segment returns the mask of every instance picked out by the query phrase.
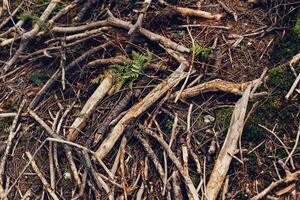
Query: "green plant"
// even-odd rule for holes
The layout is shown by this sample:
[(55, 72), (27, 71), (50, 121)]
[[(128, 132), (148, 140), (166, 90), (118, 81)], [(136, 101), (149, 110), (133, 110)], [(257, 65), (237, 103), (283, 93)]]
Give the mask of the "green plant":
[(51, 70), (47, 69), (49, 70), (41, 70), (37, 72), (30, 74), (27, 75), (27, 77), (28, 81), (37, 85), (40, 86), (46, 82), (51, 76), (54, 72), (55, 71)]
[(22, 20), (24, 21), (29, 19), (33, 21), (33, 22), (37, 22), (39, 19), (39, 17), (26, 11), (23, 11), (17, 18), (18, 20)]
[(299, 14), (296, 21), (294, 28), (294, 32), (299, 36), (300, 36), (300, 14)]
[(191, 49), (191, 50), (195, 56), (199, 57), (199, 58), (204, 60), (207, 59), (212, 52), (212, 50), (213, 49), (204, 47), (198, 43), (195, 43)]
[(146, 55), (138, 53), (139, 52), (132, 51), (132, 60), (129, 59), (125, 60), (122, 64), (118, 65), (113, 65), (112, 68), (113, 68), (112, 73), (114, 81), (115, 81), (116, 91), (119, 91), (123, 84), (128, 83), (129, 83), (129, 87), (132, 87), (133, 81), (134, 81), (138, 78), (141, 73), (143, 68), (151, 61), (152, 57), (152, 56), (151, 52), (147, 52), (147, 54)]

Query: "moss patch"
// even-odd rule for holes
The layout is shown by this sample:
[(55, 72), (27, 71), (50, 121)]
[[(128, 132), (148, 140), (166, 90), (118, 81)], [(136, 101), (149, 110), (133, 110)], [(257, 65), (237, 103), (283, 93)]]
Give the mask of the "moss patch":
[[(291, 99), (287, 102), (284, 97), (284, 96), (288, 91), (293, 83), (295, 78), (288, 66), (277, 66), (269, 71), (269, 76), (268, 80), (266, 84), (268, 86), (263, 90), (268, 90), (271, 95), (266, 98), (268, 99), (262, 99), (260, 105), (254, 113), (253, 112), (245, 125), (243, 135), (243, 140), (256, 142), (264, 138), (265, 130), (259, 127), (258, 124), (267, 125), (274, 125), (274, 123), (278, 123), (278, 128), (277, 126), (276, 132), (280, 135), (284, 132), (292, 130), (291, 129), (293, 121), (296, 119), (297, 109), (297, 101), (299, 104), (299, 97), (295, 99)], [(250, 102), (250, 107), (255, 102)]]

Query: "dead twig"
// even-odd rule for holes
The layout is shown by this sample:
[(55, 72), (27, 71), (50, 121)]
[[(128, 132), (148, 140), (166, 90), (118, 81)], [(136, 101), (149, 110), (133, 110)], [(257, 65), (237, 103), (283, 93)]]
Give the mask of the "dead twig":
[(237, 148), (238, 141), (241, 136), (243, 130), (246, 111), (250, 93), (251, 87), (250, 84), (245, 91), (241, 99), (236, 103), (235, 108), (232, 115), (229, 129), (223, 145), (220, 151), (212, 172), (208, 181), (206, 194), (208, 200), (215, 200), (217, 197), (220, 191), (227, 174), (229, 168), (231, 163), (232, 158), (229, 154), (233, 155)]
[(162, 147), (163, 147), (167, 154), (174, 164), (180, 173), (184, 180), (186, 186), (190, 195), (191, 199), (195, 200), (199, 200), (199, 197), (195, 187), (190, 177), (185, 173), (184, 168), (179, 159), (178, 159), (170, 148), (168, 144), (159, 136), (154, 132), (149, 129), (142, 126), (139, 126), (139, 128), (143, 130), (143, 132), (152, 137), (158, 142), (159, 142)]
[(135, 32), (135, 30), (142, 26), (142, 24), (144, 17), (145, 16), (148, 9), (152, 1), (153, 0), (144, 0), (143, 6), (141, 10), (137, 20), (135, 24), (129, 29), (128, 34), (130, 35)]
[(137, 117), (145, 111), (163, 95), (169, 90), (179, 83), (186, 75), (185, 70), (189, 65), (187, 61), (181, 63), (179, 67), (165, 80), (159, 84), (142, 100), (129, 109), (127, 113), (122, 117), (99, 147), (96, 152), (97, 157), (101, 159), (105, 157), (111, 150), (117, 141), (123, 133), (129, 122)]
[(4, 186), (4, 182), (3, 178), (5, 170), (6, 163), (9, 155), (9, 153), (13, 144), (13, 141), (20, 127), (17, 127), (17, 124), (19, 120), (20, 115), (24, 106), (25, 106), (26, 101), (24, 100), (23, 100), (20, 105), (16, 116), (15, 117), (10, 128), (10, 130), (5, 150), (3, 156), (1, 160), (0, 167), (0, 197), (3, 193), (5, 188)]
[(68, 134), (67, 139), (70, 141), (74, 141), (82, 128), (85, 126), (86, 122), (89, 118), (92, 113), (96, 108), (96, 107), (99, 103), (105, 96), (109, 90), (110, 90), (113, 85), (112, 75), (110, 73), (106, 73), (105, 77), (101, 83), (92, 95), (87, 101), (83, 107), (79, 115), (72, 124)]
[[(209, 81), (190, 88), (188, 88), (182, 91), (181, 96), (183, 98), (187, 98), (196, 96), (202, 93), (208, 92), (212, 92), (221, 91), (235, 94), (236, 95), (242, 95), (244, 90), (250, 85), (254, 85), (258, 83), (256, 82), (260, 82), (260, 79), (257, 79), (252, 81), (241, 83), (235, 83), (218, 79), (214, 79), (216, 80)], [(176, 96), (176, 95), (177, 94), (173, 95)]]
[(28, 158), (30, 161), (32, 167), (35, 172), (40, 179), (42, 183), (51, 197), (55, 200), (59, 200), (59, 199), (55, 192), (51, 186), (43, 175), (39, 169), (30, 152), (26, 152), (26, 154)]

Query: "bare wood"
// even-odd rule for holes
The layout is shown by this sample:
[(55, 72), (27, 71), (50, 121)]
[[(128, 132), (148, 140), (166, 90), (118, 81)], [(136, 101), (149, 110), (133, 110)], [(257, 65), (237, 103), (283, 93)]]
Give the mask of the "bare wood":
[(45, 22), (52, 12), (59, 0), (51, 0), (51, 1), (45, 10), (42, 14), (39, 19), (40, 21), (40, 23), (36, 23), (31, 31), (25, 33), (21, 36), (21, 40), (20, 45), (18, 49), (15, 53), (13, 57), (4, 65), (3, 70), (4, 73), (8, 71), (17, 60), (21, 54), (26, 48), (30, 40), (36, 36), (40, 29), (41, 28), (39, 24)]
[(285, 97), (285, 99), (287, 99), (288, 100), (296, 88), (298, 84), (300, 81), (300, 73), (299, 73), (296, 79), (291, 87), (289, 91)]
[(51, 197), (55, 200), (59, 200), (58, 196), (56, 195), (54, 190), (53, 190), (48, 182), (39, 169), (30, 152), (26, 152), (26, 154), (28, 158), (30, 161), (32, 167), (35, 172), (40, 179), (42, 183)]
[[(231, 93), (238, 95), (242, 95), (244, 90), (248, 87), (247, 86), (256, 84), (260, 80), (258, 79), (252, 81), (241, 83), (235, 83), (218, 79), (214, 79), (216, 80), (209, 81), (193, 87), (183, 90), (181, 97), (184, 98), (194, 97), (202, 93), (208, 92), (212, 92), (221, 91)], [(176, 96), (176, 95), (177, 94), (173, 95)]]
[(179, 200), (183, 200), (183, 198), (180, 186), (180, 182), (178, 170), (174, 170), (172, 176), (172, 183), (174, 195), (174, 199)]
[(162, 82), (158, 85), (142, 100), (129, 109), (128, 111), (121, 119), (112, 130), (107, 137), (96, 151), (96, 157), (101, 159), (105, 157), (111, 150), (117, 141), (122, 135), (129, 122), (134, 119), (140, 115), (145, 111), (163, 95), (170, 89), (179, 83), (179, 81), (183, 79), (187, 74), (183, 71), (189, 66), (188, 62), (185, 62), (180, 64), (180, 65), (166, 80)]
[[(57, 80), (58, 81), (59, 80), (62, 74), (62, 73), (61, 69), (58, 69), (51, 77), (36, 95), (35, 97), (29, 105), (30, 109), (34, 109), (44, 96), (50, 89), (50, 88), (54, 86)], [(110, 41), (95, 47), (87, 51), (74, 60), (69, 64), (65, 67), (65, 72), (67, 72), (74, 68), (76, 66), (90, 56), (95, 54), (97, 52), (104, 49), (108, 46), (112, 44)]]
[(209, 19), (219, 20), (224, 16), (220, 14), (214, 14), (204, 11), (189, 8), (174, 6), (169, 4), (163, 0), (159, 0), (159, 4), (160, 3), (163, 5), (173, 9), (174, 10), (179, 14), (183, 16), (191, 16), (204, 18)]
[[(147, 30), (148, 29), (140, 28), (136, 31), (148, 38), (149, 40), (161, 43), (164, 47), (170, 48), (174, 50), (176, 50), (183, 53), (189, 53), (190, 51), (190, 49), (182, 45), (180, 45), (165, 37)], [(125, 29), (129, 29), (134, 26), (130, 23), (126, 21), (124, 21), (113, 16), (111, 12), (109, 10), (108, 13), (109, 16), (107, 20), (108, 20), (109, 25), (119, 27)]]
[(13, 141), (16, 135), (18, 130), (17, 125), (19, 118), (26, 101), (24, 100), (23, 100), (20, 105), (17, 113), (14, 119), (10, 128), (10, 130), (5, 150), (3, 156), (1, 160), (0, 167), (0, 194), (1, 196), (4, 191), (4, 182), (3, 178), (5, 170), (6, 163), (8, 158), (8, 155), (11, 149)]
[(289, 154), (285, 162), (285, 164), (291, 159), (298, 146), (299, 141), (300, 137), (300, 125), (299, 123), (298, 130), (294, 146), (293, 147), (293, 148)]
[(104, 98), (107, 93), (111, 88), (113, 84), (112, 75), (108, 72), (105, 77), (101, 83), (92, 95), (87, 101), (83, 107), (79, 115), (72, 124), (68, 134), (67, 139), (70, 141), (74, 141), (82, 128), (85, 126), (86, 122), (89, 118), (92, 113), (96, 108), (100, 101)]
[[(4, 20), (3, 21), (0, 25), (0, 30), (11, 20), (13, 20), (13, 18), (20, 9), (22, 6), (24, 2), (24, 0), (18, 5), (18, 7), (8, 16), (10, 17), (8, 17)], [(14, 21), (13, 23), (15, 23)]]
[[(73, 159), (71, 150), (69, 146), (65, 145), (64, 144), (64, 149), (66, 153), (67, 158), (69, 162), (72, 173), (77, 185), (80, 187), (81, 183), (78, 172), (76, 168), (76, 166)], [(60, 140), (64, 140), (62, 137), (55, 133), (55, 131), (50, 128), (36, 113), (29, 108), (28, 111), (29, 114), (44, 128), (49, 135), (49, 136)]]
[(237, 148), (238, 141), (241, 136), (243, 129), (245, 116), (248, 102), (251, 88), (250, 84), (245, 91), (241, 99), (236, 103), (235, 108), (233, 112), (229, 128), (223, 145), (220, 151), (207, 185), (207, 190), (206, 192), (208, 200), (213, 200), (217, 199), (219, 193), (222, 187), (223, 183), (225, 179), (231, 163), (232, 158), (229, 154), (233, 155)]
[(142, 24), (144, 17), (145, 16), (148, 9), (152, 1), (153, 0), (144, 0), (143, 6), (142, 10), (141, 10), (137, 20), (135, 24), (129, 29), (128, 33), (130, 36), (133, 32), (137, 31), (135, 30), (142, 26)]
[(58, 12), (57, 11), (56, 15), (51, 18), (52, 19), (47, 23), (52, 24), (55, 22), (64, 15), (66, 14), (77, 6), (79, 5), (79, 3), (83, 0), (74, 0), (74, 1), (62, 9)]
[(300, 176), (300, 170), (297, 171), (292, 173), (286, 174), (288, 175), (284, 178), (277, 181), (273, 182), (266, 188), (263, 191), (251, 198), (251, 200), (257, 200), (261, 199), (274, 189), (278, 186), (284, 183), (288, 183), (299, 180)]
[(144, 139), (137, 131), (134, 136), (139, 140), (144, 147), (144, 148), (148, 154), (150, 158), (151, 158), (154, 165), (159, 174), (162, 181), (164, 182), (165, 175), (164, 170), (155, 153), (149, 144), (146, 139)]
[(163, 147), (167, 154), (174, 164), (180, 173), (183, 178), (184, 181), (190, 195), (191, 199), (195, 200), (199, 200), (199, 197), (196, 189), (190, 177), (185, 174), (184, 168), (180, 161), (172, 151), (167, 143), (159, 136), (155, 133), (149, 129), (142, 126), (139, 127), (147, 134), (152, 137)]

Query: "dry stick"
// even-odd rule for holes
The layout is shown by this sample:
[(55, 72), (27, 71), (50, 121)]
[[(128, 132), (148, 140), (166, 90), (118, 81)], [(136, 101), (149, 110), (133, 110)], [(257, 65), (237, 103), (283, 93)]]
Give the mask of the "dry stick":
[(55, 22), (64, 15), (66, 14), (77, 6), (80, 5), (78, 4), (84, 0), (74, 0), (72, 3), (62, 9), (58, 12), (57, 12), (55, 16), (50, 19), (52, 20), (49, 20), (49, 24), (53, 24)]
[(74, 141), (81, 130), (85, 125), (87, 121), (92, 113), (96, 108), (100, 101), (104, 98), (108, 91), (112, 88), (113, 84), (112, 76), (110, 73), (106, 73), (105, 77), (101, 83), (92, 95), (87, 101), (80, 112), (79, 117), (77, 117), (71, 126), (71, 127), (67, 136), (68, 141)]
[(128, 111), (115, 126), (97, 150), (95, 156), (101, 159), (105, 157), (111, 150), (114, 146), (117, 141), (122, 135), (129, 122), (139, 116), (158, 100), (162, 96), (169, 90), (178, 84), (186, 75), (185, 70), (189, 65), (187, 61), (181, 63), (179, 67), (165, 80), (158, 85), (145, 97), (139, 102), (129, 109)]
[[(163, 36), (160, 35), (147, 30), (143, 28), (140, 28), (136, 30), (136, 31), (141, 34), (148, 38), (149, 40), (154, 41), (160, 43), (165, 47), (184, 53), (188, 53), (191, 51), (187, 47), (180, 45)], [(106, 13), (108, 14), (108, 18), (107, 20), (109, 25), (119, 27), (125, 29), (129, 29), (134, 26), (130, 23), (114, 17), (112, 13), (109, 11)]]
[[(53, 142), (49, 142), (49, 150), (48, 154), (49, 160), (50, 176), (50, 183), (52, 188), (55, 189), (55, 184), (56, 180), (55, 176), (54, 159), (54, 146)], [(55, 130), (57, 126), (59, 115), (60, 117), (60, 111), (58, 111), (56, 115), (52, 124), (52, 130)]]
[(119, 56), (108, 58), (104, 58), (91, 61), (92, 62), (87, 63), (86, 67), (94, 67), (104, 65), (120, 64), (123, 63), (126, 59), (126, 57), (122, 55), (119, 55)]
[(189, 193), (191, 197), (191, 199), (195, 200), (199, 200), (199, 197), (191, 179), (189, 176), (187, 176), (182, 165), (180, 161), (172, 151), (167, 143), (159, 136), (154, 132), (151, 130), (140, 125), (139, 127), (148, 135), (152, 137), (163, 147), (167, 154), (174, 164), (182, 176), (183, 178)]
[[(108, 194), (110, 194), (111, 191), (109, 187), (104, 181), (101, 177), (96, 171), (92, 165), (91, 159), (90, 158), (86, 151), (81, 152), (83, 153), (86, 165), (87, 165), (87, 167), (90, 171), (99, 189), (103, 188), (106, 192)], [(113, 200), (114, 198), (110, 196), (109, 195), (109, 200)]]
[(245, 116), (251, 88), (250, 84), (245, 91), (241, 99), (236, 103), (231, 119), (230, 126), (227, 133), (224, 143), (220, 151), (207, 185), (207, 190), (206, 192), (208, 200), (214, 200), (217, 198), (222, 186), (225, 179), (231, 163), (232, 157), (228, 154), (234, 155), (237, 148), (238, 141), (241, 136), (243, 129)]
[(225, 11), (233, 16), (235, 21), (237, 21), (238, 20), (238, 16), (236, 12), (230, 8), (224, 3), (222, 1), (218, 0), (218, 2)]
[(3, 69), (3, 73), (7, 72), (17, 60), (23, 51), (27, 46), (30, 40), (34, 38), (36, 36), (40, 29), (41, 28), (39, 24), (44, 23), (50, 15), (53, 10), (58, 2), (60, 1), (58, 0), (51, 0), (51, 1), (39, 19), (39, 23), (36, 23), (31, 31), (25, 33), (21, 36), (21, 40), (20, 45), (18, 49), (15, 53), (13, 57), (4, 65)]
[[(53, 154), (54, 164), (56, 168), (58, 174), (61, 179), (62, 177), (62, 173), (60, 169), (60, 166), (58, 161), (57, 142), (55, 142), (53, 146)], [(56, 129), (56, 132), (59, 136), (59, 134), (61, 130), (62, 124), (64, 120), (75, 104), (75, 102), (73, 102), (65, 111), (59, 121)]]
[(174, 199), (179, 200), (183, 200), (183, 198), (180, 186), (180, 182), (178, 170), (175, 169), (172, 175), (172, 183), (174, 195)]
[(252, 200), (257, 200), (261, 199), (265, 196), (275, 188), (280, 185), (284, 183), (287, 184), (291, 182), (296, 181), (300, 179), (300, 170), (297, 171), (292, 173), (288, 173), (285, 178), (279, 180), (271, 183), (270, 185), (261, 192), (255, 196), (250, 199)]
[(300, 80), (300, 72), (297, 77), (289, 91), (285, 97), (286, 100), (288, 100), (296, 88)]
[(226, 194), (228, 193), (229, 185), (229, 176), (227, 176), (224, 183), (222, 194), (222, 200), (226, 200)]
[(26, 102), (27, 101), (23, 100), (20, 105), (16, 116), (15, 117), (10, 128), (9, 136), (7, 142), (5, 151), (1, 160), (0, 167), (0, 195), (2, 195), (4, 191), (4, 182), (3, 178), (5, 170), (6, 162), (13, 143), (13, 139), (14, 139), (17, 133), (17, 124), (21, 113), (24, 106)]
[(80, 22), (87, 13), (97, 1), (95, 0), (87, 0), (84, 4), (83, 8), (79, 11), (77, 15), (73, 20), (73, 22)]
[(254, 85), (252, 90), (250, 94), (250, 98), (253, 98), (253, 96), (259, 85), (261, 85), (263, 80), (267, 73), (268, 69), (269, 68), (265, 67), (261, 75), (258, 80)]
[(115, 119), (125, 110), (133, 96), (133, 93), (130, 91), (119, 101), (110, 113), (108, 113), (108, 114), (104, 121), (98, 126), (97, 131), (94, 137), (93, 145), (96, 145), (102, 138), (104, 134), (106, 134), (109, 128), (111, 122)]
[(98, 33), (103, 33), (104, 30), (108, 30), (108, 27), (101, 27), (101, 28), (90, 30), (92, 31), (88, 31), (81, 33), (76, 34), (63, 37), (59, 37), (51, 39), (45, 42), (47, 44), (52, 43), (50, 42), (61, 41), (70, 41), (77, 40), (89, 37), (89, 36), (93, 36), (93, 35), (95, 36), (100, 34)]
[(71, 200), (74, 200), (81, 199), (83, 196), (84, 195), (87, 181), (88, 170), (85, 168), (84, 172), (82, 176), (82, 182), (81, 186), (79, 190), (79, 194), (73, 199)]
[[(283, 147), (287, 154), (289, 155), (290, 153), (287, 146), (285, 145), (283, 141), (279, 138), (275, 132), (271, 130), (260, 124), (257, 125), (262, 128), (272, 134), (280, 143)], [(294, 162), (292, 157), (291, 156), (289, 160), (291, 165), (294, 170), (295, 168)]]
[(28, 189), (21, 199), (22, 200), (30, 200), (32, 196), (32, 189), (30, 189), (32, 188)]
[(153, 0), (144, 0), (143, 6), (141, 10), (137, 20), (135, 24), (129, 29), (128, 34), (130, 35), (136, 31), (136, 29), (140, 28), (141, 26), (142, 28), (142, 24), (144, 17), (145, 16), (148, 9), (152, 1)]
[(0, 25), (0, 30), (11, 20), (13, 20), (13, 18), (20, 9), (22, 6), (24, 2), (24, 0), (18, 5), (18, 7), (9, 15), (10, 16), (6, 18)]
[[(66, 153), (67, 158), (70, 165), (71, 170), (73, 174), (74, 179), (77, 185), (80, 187), (81, 183), (77, 169), (74, 161), (72, 155), (70, 147), (66, 145), (64, 145), (64, 149)], [(63, 138), (57, 134), (33, 111), (29, 108), (28, 111), (29, 114), (42, 126), (51, 137), (61, 140), (63, 140)]]
[[(11, 185), (8, 189), (6, 189), (5, 193), (1, 194), (0, 192), (0, 198), (3, 199), (7, 199), (7, 197), (8, 195), (18, 182), (21, 177), (25, 172), (29, 166), (30, 164), (30, 162), (28, 162), (20, 172), (18, 175), (18, 176)], [(46, 144), (47, 140), (44, 140), (37, 149), (33, 155), (34, 158), (35, 156), (44, 145)]]
[(55, 193), (55, 192), (48, 182), (39, 169), (30, 152), (26, 152), (26, 154), (28, 158), (30, 161), (32, 167), (35, 172), (40, 179), (42, 183), (46, 189), (47, 191), (54, 200), (59, 200), (58, 196)]
[(72, 27), (66, 27), (54, 26), (51, 31), (55, 33), (71, 33), (82, 32), (86, 31), (90, 29), (96, 29), (101, 27), (108, 26), (109, 24), (108, 20), (100, 20), (102, 21), (92, 22), (85, 25), (76, 26)]
[[(252, 81), (241, 83), (235, 83), (219, 79), (215, 79), (190, 88), (184, 89), (180, 97), (185, 98), (194, 97), (200, 94), (207, 92), (217, 91), (221, 91), (235, 94), (236, 95), (242, 95), (243, 91), (250, 85), (255, 85), (258, 81), (259, 83), (259, 79), (256, 79)], [(176, 96), (176, 95), (177, 94), (173, 95)]]
[[(122, 151), (123, 147), (124, 149), (127, 143), (127, 138), (124, 136), (123, 136), (118, 152), (115, 158), (115, 160), (111, 169), (111, 173), (112, 173), (114, 177), (116, 173), (119, 165), (120, 159), (121, 149)], [(115, 190), (114, 184), (111, 188), (110, 198), (114, 198), (114, 194)]]
[(285, 162), (285, 165), (289, 160), (290, 159), (291, 159), (298, 146), (300, 135), (300, 125), (299, 125), (297, 134), (295, 143), (292, 150), (289, 154)]
[(179, 14), (183, 16), (190, 16), (199, 17), (203, 18), (210, 19), (220, 20), (223, 16), (224, 15), (218, 14), (214, 14), (207, 12), (194, 9), (181, 7), (175, 6), (169, 4), (163, 0), (159, 0), (159, 3), (172, 9), (178, 13)]
[(160, 162), (155, 153), (149, 144), (146, 139), (141, 136), (140, 133), (136, 132), (136, 134), (134, 135), (140, 142), (141, 143), (148, 154), (150, 158), (151, 158), (154, 165), (159, 174), (162, 181), (164, 182), (165, 175), (164, 170), (161, 164), (160, 163)]
[[(45, 94), (49, 91), (51, 87), (53, 87), (57, 80), (59, 80), (62, 74), (61, 69), (58, 69), (51, 77), (47, 82), (36, 95), (34, 99), (32, 101), (29, 106), (30, 109), (34, 109), (41, 100)], [(80, 63), (90, 56), (94, 55), (97, 52), (104, 49), (108, 46), (112, 44), (112, 42), (107, 42), (103, 44), (102, 44), (91, 49), (87, 51), (73, 61), (65, 67), (65, 72), (67, 72), (74, 68), (75, 67)]]

